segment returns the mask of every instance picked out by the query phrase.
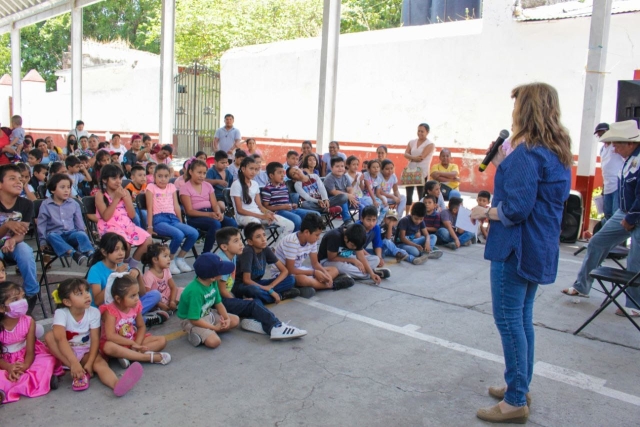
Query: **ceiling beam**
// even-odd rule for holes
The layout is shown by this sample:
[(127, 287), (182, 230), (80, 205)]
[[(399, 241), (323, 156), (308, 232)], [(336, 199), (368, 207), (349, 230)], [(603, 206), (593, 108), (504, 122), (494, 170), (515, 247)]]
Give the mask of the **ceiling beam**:
[[(65, 0), (49, 0), (0, 19), (0, 34), (6, 33), (10, 31), (13, 25), (17, 28), (21, 28), (70, 12), (72, 8), (72, 2)], [(75, 7), (86, 7), (104, 0), (75, 0)]]

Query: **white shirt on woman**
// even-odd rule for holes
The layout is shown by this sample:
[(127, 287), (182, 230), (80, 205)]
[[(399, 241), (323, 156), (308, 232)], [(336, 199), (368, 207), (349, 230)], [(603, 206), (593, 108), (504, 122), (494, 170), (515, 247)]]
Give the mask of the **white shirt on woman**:
[[(430, 170), (430, 166), (434, 151), (433, 149), (432, 151), (426, 158), (419, 162), (410, 161), (407, 167), (412, 168), (420, 167), (422, 172), (423, 179), (425, 179), (429, 176)], [(432, 141), (427, 138), (425, 142), (424, 142), (418, 146), (418, 139), (416, 139), (409, 141), (410, 152), (409, 155), (414, 156), (420, 156), (426, 147), (430, 145), (435, 145)]]

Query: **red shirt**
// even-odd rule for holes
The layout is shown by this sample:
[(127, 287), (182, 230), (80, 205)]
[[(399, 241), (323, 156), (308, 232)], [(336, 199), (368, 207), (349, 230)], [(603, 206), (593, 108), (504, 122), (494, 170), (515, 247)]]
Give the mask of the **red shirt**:
[[(0, 131), (0, 152), (6, 146), (10, 144), (10, 141), (9, 136), (7, 136), (4, 132)], [(1, 155), (0, 153), (0, 165), (5, 165), (10, 163), (9, 158), (4, 154), (6, 153), (2, 153)]]

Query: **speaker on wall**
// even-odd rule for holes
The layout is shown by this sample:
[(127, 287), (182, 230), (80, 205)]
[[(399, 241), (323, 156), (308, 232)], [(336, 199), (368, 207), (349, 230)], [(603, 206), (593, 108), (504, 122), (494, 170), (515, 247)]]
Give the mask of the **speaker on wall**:
[(579, 238), (584, 218), (583, 201), (582, 196), (579, 192), (572, 190), (568, 199), (565, 203), (561, 227), (560, 241), (564, 243), (574, 243)]
[(626, 81), (618, 81), (617, 107), (616, 112), (616, 121), (636, 120), (640, 125), (640, 80), (630, 80)]

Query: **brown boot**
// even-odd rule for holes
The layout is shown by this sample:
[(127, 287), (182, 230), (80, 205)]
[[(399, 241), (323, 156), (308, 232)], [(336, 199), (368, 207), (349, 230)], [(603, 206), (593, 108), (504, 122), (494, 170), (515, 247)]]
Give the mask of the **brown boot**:
[(496, 423), (509, 423), (524, 424), (527, 422), (529, 414), (529, 410), (527, 406), (523, 406), (512, 412), (507, 413), (503, 413), (498, 405), (486, 408), (482, 408), (477, 411), (477, 417), (485, 421)]
[[(491, 396), (500, 400), (503, 400), (506, 390), (506, 386), (500, 387), (494, 386), (492, 386), (488, 388), (488, 394)], [(526, 393), (525, 397), (526, 395), (527, 406), (531, 407), (531, 398), (530, 393)]]

